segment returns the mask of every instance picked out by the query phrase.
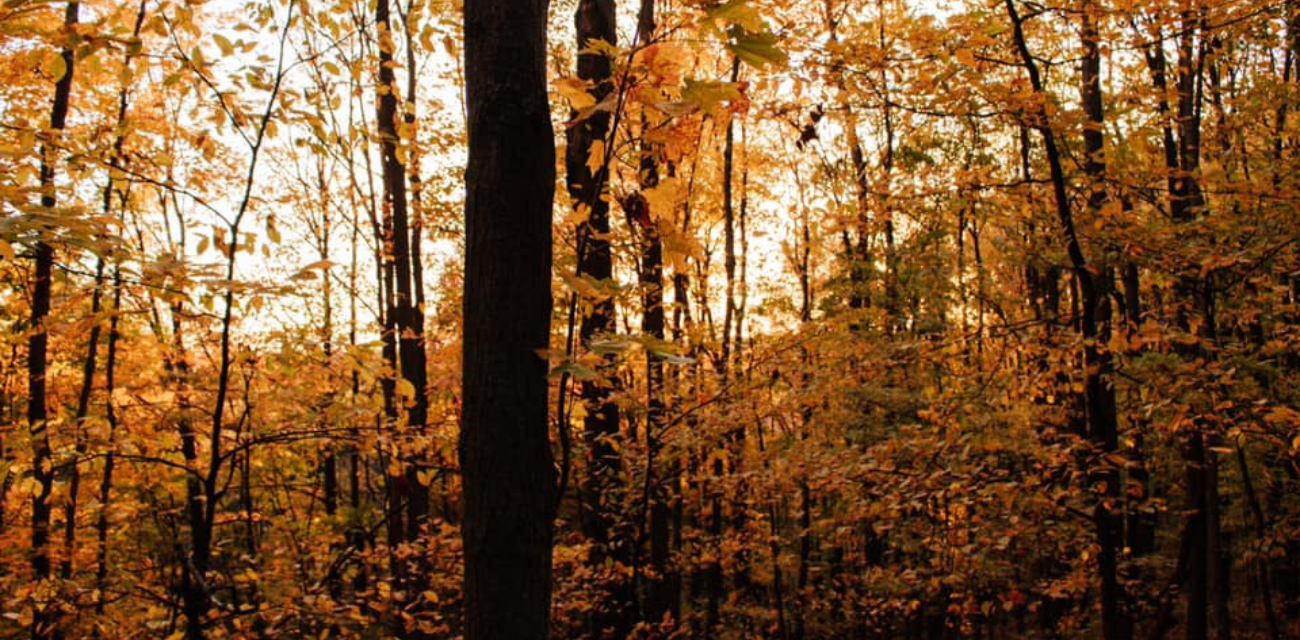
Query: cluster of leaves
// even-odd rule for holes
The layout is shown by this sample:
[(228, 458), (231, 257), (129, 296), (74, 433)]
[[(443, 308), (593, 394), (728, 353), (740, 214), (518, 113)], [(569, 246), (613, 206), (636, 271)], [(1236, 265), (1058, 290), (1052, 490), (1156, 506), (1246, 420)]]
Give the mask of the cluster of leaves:
[[(627, 33), (633, 6), (622, 6), (620, 41), (562, 45), (571, 6), (554, 2), (552, 94), (558, 133), (608, 118), (608, 132), (585, 150), (610, 215), (611, 277), (579, 273), (593, 203), (556, 198), (555, 249), (556, 331), (537, 351), (553, 361), (554, 442), (566, 484), (557, 511), (552, 635), (577, 638), (1098, 637), (1104, 623), (1106, 545), (1096, 523), (1109, 515), (1121, 524), (1116, 583), (1130, 634), (1196, 634), (1198, 608), (1219, 633), (1265, 638), (1300, 633), (1300, 384), (1300, 241), (1296, 228), (1300, 11), (1290, 2), (956, 2), (929, 10), (896, 0), (775, 3), (759, 0), (661, 2), (647, 32)], [(0, 623), (0, 636), (77, 637), (454, 637), (461, 632), (460, 486), (455, 463), (459, 396), (463, 109), (459, 102), (459, 16), (449, 4), (398, 1), (392, 26), (376, 24), (369, 2), (219, 3), (87, 0), (72, 24), (59, 3), (8, 1), (0, 11), (0, 284)], [(421, 334), (391, 334), (393, 239), (374, 101), (387, 91), (400, 96), (393, 153), (408, 172)], [(49, 335), (45, 430), (29, 422), (29, 338)], [(1111, 448), (1089, 434), (1089, 381), (1098, 376), (1114, 400), (1118, 442)], [(32, 323), (39, 246), (55, 248), (51, 314)], [(417, 389), (385, 346), (416, 337), (427, 358), (427, 386)], [(1100, 121), (1081, 98), (1091, 42), (1102, 66)], [(72, 114), (61, 132), (49, 126), (54, 84), (72, 74)], [(47, 577), (34, 565), (37, 504), (50, 506)], [(1083, 282), (1100, 283), (1099, 334), (1085, 333)], [(583, 342), (574, 327), (603, 307), (614, 310), (608, 331)], [(607, 83), (570, 72), (581, 52), (609, 61)], [(615, 406), (615, 430), (586, 439), (586, 418)], [(429, 502), (427, 516), (400, 530), (413, 495)], [(410, 424), (417, 398), (428, 402), (424, 424)]]

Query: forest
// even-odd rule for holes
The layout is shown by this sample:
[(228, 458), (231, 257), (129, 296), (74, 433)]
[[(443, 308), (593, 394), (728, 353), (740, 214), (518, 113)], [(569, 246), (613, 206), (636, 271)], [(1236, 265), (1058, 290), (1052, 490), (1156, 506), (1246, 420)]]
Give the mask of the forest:
[(0, 638), (217, 640), (226, 638), (954, 640), (958, 639), (1281, 640), (1300, 635), (1300, 2), (1262, 0), (4, 0), (0, 19)]

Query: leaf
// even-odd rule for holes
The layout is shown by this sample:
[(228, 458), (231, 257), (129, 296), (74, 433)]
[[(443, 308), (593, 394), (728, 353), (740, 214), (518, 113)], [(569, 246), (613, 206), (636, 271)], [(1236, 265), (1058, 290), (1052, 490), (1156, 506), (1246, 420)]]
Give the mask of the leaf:
[(641, 192), (650, 208), (650, 216), (652, 220), (671, 220), (673, 212), (679, 203), (684, 199), (685, 193), (683, 186), (676, 178), (666, 178), (657, 185)]
[(214, 33), (212, 37), (220, 50), (223, 56), (230, 56), (234, 54), (235, 48), (229, 39), (218, 33)]
[(743, 97), (736, 83), (710, 80), (687, 80), (686, 85), (681, 92), (682, 102), (693, 104), (706, 111), (713, 112), (718, 111), (724, 104), (741, 100)]
[(61, 53), (47, 57), (43, 65), (45, 71), (51, 78), (56, 83), (62, 80), (68, 69), (67, 62)]
[(608, 355), (626, 352), (631, 349), (634, 343), (630, 340), (620, 337), (607, 337), (607, 338), (592, 340), (588, 345), (591, 351), (604, 355)]
[(592, 369), (572, 361), (561, 364), (553, 368), (548, 377), (555, 378), (567, 374), (577, 381), (584, 381), (595, 380), (600, 376)]
[(268, 217), (265, 226), (267, 237), (273, 244), (280, 244), (281, 240), (281, 235), (276, 226), (274, 217)]
[(669, 354), (658, 354), (661, 360), (669, 365), (680, 366), (696, 363), (695, 358), (668, 353)]
[(563, 78), (555, 81), (554, 86), (557, 93), (569, 102), (572, 109), (579, 110), (595, 105), (597, 101), (588, 90), (590, 83), (578, 78)]
[(590, 118), (598, 113), (604, 112), (608, 113), (613, 111), (617, 104), (617, 97), (615, 93), (611, 93), (597, 103), (583, 109), (579, 109), (573, 118), (564, 124), (565, 128), (570, 128)]
[(414, 399), (416, 391), (414, 385), (408, 380), (404, 378), (398, 377), (395, 383), (396, 389), (398, 396), (405, 399)]
[(706, 15), (715, 20), (724, 20), (729, 23), (748, 29), (757, 30), (762, 29), (762, 18), (758, 11), (748, 4), (748, 0), (731, 0), (705, 10)]
[(788, 60), (787, 54), (776, 46), (778, 41), (775, 35), (766, 32), (758, 33), (740, 30), (733, 30), (732, 41), (728, 47), (739, 59), (753, 67), (761, 69), (766, 65), (785, 66)]
[(683, 101), (663, 102), (657, 102), (653, 104), (655, 108), (673, 117), (684, 117), (692, 114), (700, 110), (700, 103), (681, 100)]
[(327, 270), (337, 265), (338, 263), (327, 259), (323, 259), (304, 266), (300, 268), (300, 271), (323, 270)]
[(12, 246), (12, 244), (7, 241), (0, 239), (0, 260), (15, 261), (15, 252)]
[(605, 164), (605, 144), (604, 140), (593, 140), (590, 145), (589, 153), (586, 164), (588, 170), (592, 175), (596, 175)]

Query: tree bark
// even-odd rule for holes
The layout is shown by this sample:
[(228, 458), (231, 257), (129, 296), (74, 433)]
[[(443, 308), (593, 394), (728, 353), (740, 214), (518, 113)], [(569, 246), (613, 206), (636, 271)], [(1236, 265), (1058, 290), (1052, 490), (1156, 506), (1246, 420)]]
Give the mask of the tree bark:
[[(389, 509), (403, 511), (402, 515), (392, 514), (390, 539), (408, 543), (418, 539), (429, 513), (429, 491), (421, 481), (418, 447), (410, 446), (425, 434), (428, 413), (426, 356), (424, 346), (422, 310), (417, 307), (414, 283), (420, 265), (414, 259), (419, 226), (413, 229), (409, 213), (405, 154), (409, 152), (398, 132), (400, 88), (396, 81), (394, 53), (396, 45), (392, 33), (388, 0), (377, 0), (375, 11), (379, 56), (376, 113), (376, 126), (380, 142), (386, 258), (391, 268), (393, 289), (387, 301), (389, 322), (396, 348), (388, 353), (396, 358), (389, 361), (397, 380), (405, 381), (407, 385), (398, 384), (397, 403), (404, 404), (406, 437), (399, 433), (398, 456), (407, 457), (399, 478), (388, 478), (397, 485)], [(415, 581), (404, 585), (421, 593), (424, 571), (408, 572), (400, 566), (394, 569), (400, 582)], [(409, 392), (410, 398), (403, 398), (403, 389)], [(398, 416), (404, 407), (398, 407)]]
[[(28, 360), (28, 397), (27, 420), (33, 449), (32, 474), (38, 486), (33, 496), (31, 520), (31, 563), (34, 579), (39, 583), (51, 578), (51, 564), (48, 547), (50, 535), (54, 474), (52, 454), (47, 421), (48, 322), (51, 309), (52, 287), (52, 273), (55, 257), (54, 247), (41, 238), (36, 242)], [(57, 204), (55, 185), (57, 140), (65, 128), (69, 108), (75, 61), (72, 45), (68, 44), (61, 51), (64, 73), (56, 82), (47, 134), (50, 139), (42, 145), (40, 159), (40, 205), (47, 210), (52, 210)], [(56, 616), (57, 607), (52, 604), (36, 609), (32, 620), (31, 635), (34, 640), (59, 637)], [(79, 1), (67, 2), (64, 17), (65, 28), (70, 35), (79, 20)]]
[[(1131, 623), (1120, 605), (1123, 598), (1117, 567), (1122, 535), (1116, 506), (1119, 493), (1119, 470), (1105, 458), (1118, 450), (1118, 431), (1116, 401), (1111, 381), (1114, 371), (1113, 361), (1105, 346), (1110, 331), (1109, 270), (1088, 263), (1078, 236), (1059, 147), (1045, 108), (1041, 107), (1026, 115), (1042, 138), (1062, 233), (1078, 290), (1079, 329), (1084, 342), (1083, 360), (1080, 364), (1084, 390), (1081, 398), (1086, 424), (1086, 432), (1099, 459), (1089, 473), (1090, 485), (1102, 488), (1093, 515), (1099, 549), (1098, 569), (1102, 585), (1103, 636), (1108, 640), (1118, 640), (1131, 637)], [(1083, 31), (1085, 54), (1081, 99), (1089, 122), (1085, 127), (1086, 170), (1093, 183), (1088, 205), (1092, 209), (1100, 208), (1106, 196), (1098, 182), (1105, 175), (1102, 162), (1102, 100), (1099, 82), (1099, 58), (1097, 38), (1090, 12), (1085, 8)], [(1013, 0), (1006, 0), (1006, 9), (1012, 23), (1014, 42), (1034, 92), (1041, 95), (1045, 91), (1036, 60), (1029, 50), (1021, 18)]]
[(465, 59), (469, 157), (466, 172), (463, 373), (463, 408), (460, 450), (464, 495), (464, 597), (467, 640), (542, 639), (548, 636), (554, 476), (547, 429), (547, 365), (537, 352), (548, 347), (550, 327), (551, 213), (554, 191), (554, 151), (546, 89), (546, 36), (547, 0), (466, 0), (464, 12)]

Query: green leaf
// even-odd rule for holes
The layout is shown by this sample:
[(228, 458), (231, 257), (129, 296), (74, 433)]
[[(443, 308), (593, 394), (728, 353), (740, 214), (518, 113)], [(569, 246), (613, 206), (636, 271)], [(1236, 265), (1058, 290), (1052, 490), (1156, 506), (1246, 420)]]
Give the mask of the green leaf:
[(58, 82), (63, 79), (68, 70), (66, 61), (61, 53), (46, 58), (44, 66), (45, 70), (54, 82)]
[(624, 337), (612, 336), (604, 338), (590, 341), (589, 346), (590, 350), (598, 354), (607, 355), (615, 354), (624, 352), (632, 348), (633, 342)]
[(698, 105), (702, 109), (706, 111), (714, 111), (724, 104), (739, 100), (743, 97), (736, 83), (706, 80), (696, 81), (688, 79), (681, 93), (682, 102)]
[(553, 368), (549, 375), (552, 378), (556, 378), (566, 374), (570, 375), (574, 380), (581, 381), (596, 380), (599, 376), (595, 371), (588, 367), (579, 364), (575, 362), (570, 361), (561, 364)]
[(748, 0), (731, 0), (705, 10), (706, 15), (715, 20), (723, 20), (733, 25), (737, 25), (745, 29), (758, 30), (762, 28), (762, 18), (758, 11), (749, 5)]
[(739, 29), (731, 29), (732, 42), (727, 46), (740, 60), (753, 67), (761, 69), (766, 65), (784, 66), (788, 60), (788, 55), (777, 46), (778, 41), (775, 35), (765, 32), (757, 33)]

